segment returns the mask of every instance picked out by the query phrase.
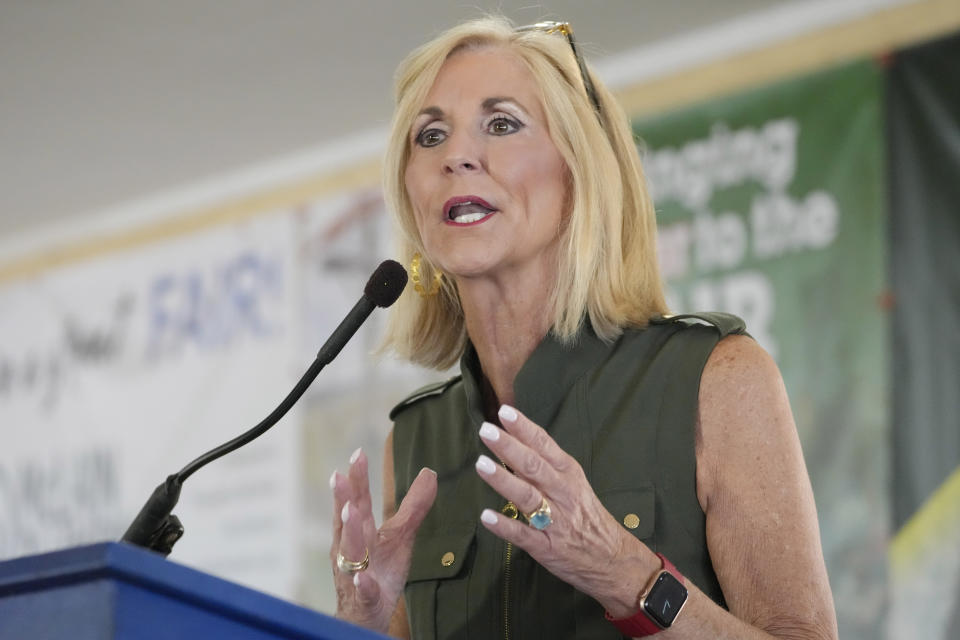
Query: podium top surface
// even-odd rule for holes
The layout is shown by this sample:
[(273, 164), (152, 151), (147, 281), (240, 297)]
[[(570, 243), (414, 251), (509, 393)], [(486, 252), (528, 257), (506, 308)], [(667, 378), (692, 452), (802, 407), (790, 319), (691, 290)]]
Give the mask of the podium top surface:
[(311, 610), (168, 560), (161, 555), (125, 543), (107, 542), (25, 557), (0, 562), (0, 598), (27, 593), (53, 590), (60, 587), (106, 579), (133, 586), (207, 610), (214, 610), (233, 619), (264, 628), (271, 628), (288, 637), (311, 639), (346, 637), (375, 640), (386, 637)]

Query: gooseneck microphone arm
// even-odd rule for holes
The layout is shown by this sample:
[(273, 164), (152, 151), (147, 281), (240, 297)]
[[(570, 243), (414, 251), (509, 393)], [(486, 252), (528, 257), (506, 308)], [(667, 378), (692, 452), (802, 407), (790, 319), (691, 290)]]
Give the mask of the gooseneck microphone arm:
[(178, 501), (183, 482), (203, 466), (247, 444), (262, 435), (277, 423), (299, 399), (324, 367), (332, 361), (377, 306), (387, 307), (396, 301), (406, 284), (408, 274), (399, 263), (388, 259), (382, 263), (370, 278), (361, 298), (322, 346), (310, 367), (284, 399), (264, 420), (246, 432), (198, 457), (178, 472), (171, 475), (155, 489), (123, 536), (121, 540), (168, 555), (176, 542), (183, 535), (184, 529), (178, 518), (171, 513)]
[(324, 367), (332, 361), (374, 309), (376, 304), (363, 296), (336, 329), (320, 350), (316, 358), (303, 376), (282, 402), (260, 423), (243, 434), (200, 456), (188, 464), (175, 475), (181, 483), (206, 464), (241, 447), (255, 439), (267, 431), (279, 421), (300, 398)]

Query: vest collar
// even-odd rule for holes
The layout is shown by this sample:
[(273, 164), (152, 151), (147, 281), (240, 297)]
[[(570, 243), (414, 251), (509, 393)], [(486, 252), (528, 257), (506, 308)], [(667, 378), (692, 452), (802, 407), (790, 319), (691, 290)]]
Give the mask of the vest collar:
[[(604, 358), (611, 346), (596, 336), (589, 321), (585, 320), (583, 328), (570, 343), (561, 343), (550, 331), (535, 349), (518, 373), (514, 382), (514, 391), (517, 408), (535, 422), (547, 428), (563, 401), (571, 391), (575, 382)], [(482, 371), (476, 351), (469, 339), (460, 363), (467, 403), (467, 410), (471, 421), (478, 425), (484, 420), (482, 396)]]

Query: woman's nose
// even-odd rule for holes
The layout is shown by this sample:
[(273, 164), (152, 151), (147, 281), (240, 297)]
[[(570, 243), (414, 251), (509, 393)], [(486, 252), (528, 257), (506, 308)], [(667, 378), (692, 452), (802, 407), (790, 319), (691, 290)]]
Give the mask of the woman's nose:
[(477, 142), (466, 135), (454, 136), (448, 139), (447, 154), (444, 159), (443, 171), (448, 174), (459, 174), (476, 172), (482, 167), (481, 152)]
[(461, 156), (451, 157), (446, 159), (444, 169), (446, 173), (454, 174), (461, 173), (468, 173), (476, 171), (479, 167), (478, 163), (474, 160)]

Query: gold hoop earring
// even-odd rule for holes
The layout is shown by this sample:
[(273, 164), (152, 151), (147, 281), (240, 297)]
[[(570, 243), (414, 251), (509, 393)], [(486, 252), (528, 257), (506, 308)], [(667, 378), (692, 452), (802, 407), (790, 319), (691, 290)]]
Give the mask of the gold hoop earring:
[(410, 279), (414, 285), (414, 289), (420, 296), (425, 298), (437, 295), (441, 287), (443, 275), (439, 270), (434, 270), (433, 279), (429, 292), (423, 285), (420, 271), (421, 261), (421, 255), (418, 251), (412, 258), (410, 266)]

